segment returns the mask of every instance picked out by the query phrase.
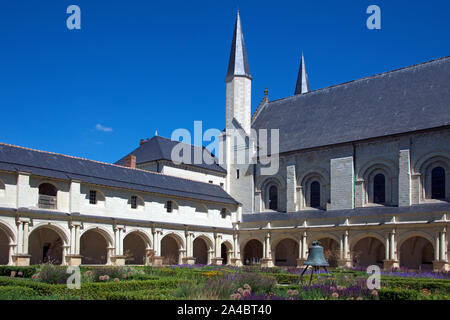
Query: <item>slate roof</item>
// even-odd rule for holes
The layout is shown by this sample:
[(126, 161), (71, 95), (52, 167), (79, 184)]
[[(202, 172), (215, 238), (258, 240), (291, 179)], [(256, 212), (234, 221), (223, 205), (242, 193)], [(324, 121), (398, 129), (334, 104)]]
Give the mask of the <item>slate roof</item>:
[(450, 210), (450, 203), (442, 202), (440, 203), (435, 203), (423, 204), (401, 207), (378, 206), (374, 207), (368, 207), (340, 210), (308, 210), (284, 213), (285, 212), (267, 212), (246, 214), (242, 214), (242, 222), (252, 222), (273, 221), (292, 220), (313, 219), (336, 218), (365, 217), (385, 215), (398, 215), (415, 213), (446, 212)]
[[(174, 147), (181, 142), (171, 140), (167, 138), (159, 136), (154, 136), (153, 138), (145, 142), (126, 156), (116, 162), (117, 165), (125, 165), (125, 159), (128, 155), (132, 155), (136, 156), (136, 165), (159, 160), (166, 160), (171, 161), (171, 153)], [(226, 170), (218, 164), (218, 159), (213, 156), (206, 148), (192, 145), (184, 144), (186, 147), (191, 149), (191, 165), (196, 167), (226, 174)], [(195, 150), (203, 152), (205, 150), (207, 151), (206, 156), (208, 156), (209, 162), (213, 162), (212, 164), (206, 163), (204, 156), (202, 159), (202, 163), (196, 164), (194, 162), (194, 154)]]
[(58, 154), (46, 152), (0, 143), (0, 170), (16, 172), (21, 170), (35, 175), (66, 180), (78, 180), (87, 183), (154, 193), (172, 196), (177, 196), (200, 200), (231, 204), (239, 204), (219, 186), (161, 174), (138, 169), (133, 169), (105, 163)]
[(443, 58), (366, 78), (270, 102), (263, 107), (254, 118), (251, 128), (260, 129), (280, 129), (280, 153), (373, 138), (450, 125), (450, 57)]

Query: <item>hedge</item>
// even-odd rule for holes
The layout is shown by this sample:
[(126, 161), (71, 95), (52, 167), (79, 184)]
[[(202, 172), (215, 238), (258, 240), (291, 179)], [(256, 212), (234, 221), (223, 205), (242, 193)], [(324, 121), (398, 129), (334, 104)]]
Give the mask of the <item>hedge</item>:
[(0, 266), (0, 276), (7, 276), (9, 277), (13, 271), (16, 272), (16, 277), (18, 272), (22, 272), (22, 276), (20, 277), (26, 278), (30, 278), (35, 274), (38, 272), (38, 267), (40, 266), (24, 266), (20, 267), (14, 266), (7, 266), (4, 265)]
[(165, 289), (175, 289), (179, 283), (179, 279), (174, 279), (162, 278), (158, 280), (148, 280), (136, 281), (132, 280), (116, 282), (90, 283), (82, 284), (80, 290), (74, 289), (69, 289), (64, 285), (52, 285), (26, 279), (15, 279), (7, 277), (0, 277), (0, 286), (13, 286), (30, 288), (35, 291), (38, 295), (45, 296), (53, 295), (60, 296), (64, 296), (68, 298), (76, 298), (99, 299), (105, 298), (107, 295), (119, 292), (133, 291), (157, 289), (159, 291)]
[(173, 296), (173, 289), (160, 289), (154, 290), (143, 290), (124, 292), (118, 292), (108, 293), (104, 295), (106, 300), (169, 300), (180, 299)]
[(379, 290), (378, 291), (378, 295), (380, 300), (417, 300), (420, 294), (418, 291), (407, 289), (399, 289), (383, 288)]
[(405, 278), (382, 278), (382, 286), (393, 288), (398, 288), (419, 290), (426, 289), (434, 291), (437, 290), (448, 293), (450, 293), (450, 281), (448, 280), (437, 279)]
[(37, 297), (38, 296), (35, 291), (31, 288), (16, 286), (2, 286), (4, 287), (0, 287), (0, 300), (29, 300)]

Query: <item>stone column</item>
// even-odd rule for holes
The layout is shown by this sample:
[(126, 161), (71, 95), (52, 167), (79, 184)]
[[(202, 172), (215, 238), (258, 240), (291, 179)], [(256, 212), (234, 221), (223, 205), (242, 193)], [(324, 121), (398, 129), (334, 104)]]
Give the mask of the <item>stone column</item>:
[(306, 261), (306, 249), (307, 243), (306, 232), (304, 233), (302, 233), (299, 240), (299, 257), (297, 260), (297, 268), (299, 268), (303, 266), (305, 261)]
[(433, 260), (437, 261), (441, 260), (440, 259), (439, 255), (440, 251), (439, 249), (440, 245), (439, 232), (438, 232), (435, 237), (435, 259)]
[(18, 230), (17, 245), (17, 254), (22, 254), (23, 252), (23, 225), (22, 221), (18, 220), (17, 223)]
[(392, 231), (390, 234), (390, 260), (396, 260), (396, 254), (395, 250), (396, 246), (395, 235), (395, 231)]
[(286, 210), (287, 208), (287, 212), (295, 212), (296, 210), (296, 179), (295, 164), (292, 164), (286, 167), (286, 183), (287, 205)]
[(342, 235), (340, 241), (340, 257), (343, 257), (338, 260), (338, 266), (342, 268), (347, 268), (352, 267), (353, 264), (349, 255), (349, 233), (347, 229)]
[(273, 263), (271, 255), (271, 240), (270, 242), (271, 237), (270, 232), (268, 232), (265, 237), (265, 239), (263, 247), (264, 255), (263, 259), (261, 259), (261, 267), (273, 267)]
[(386, 235), (385, 240), (385, 260), (389, 260), (390, 259), (389, 252), (389, 246), (390, 248), (389, 239), (389, 235)]
[(233, 252), (233, 256), (231, 259), (231, 264), (234, 266), (242, 266), (242, 262), (240, 256), (240, 250), (239, 237), (237, 233), (234, 233), (233, 236), (233, 244), (234, 248)]
[(214, 234), (214, 254), (213, 252), (214, 257), (213, 257), (211, 262), (214, 264), (220, 265), (222, 264), (221, 251), (221, 242), (222, 236), (219, 234)]
[(161, 250), (160, 233), (161, 231), (155, 228), (152, 229), (153, 237), (153, 244), (154, 256), (152, 257), (151, 262), (152, 266), (161, 266), (163, 261), (163, 257), (161, 255)]
[(73, 224), (70, 223), (69, 225), (70, 231), (70, 254), (75, 254), (75, 239), (74, 232), (75, 228)]
[(260, 212), (262, 211), (261, 202), (262, 204), (261, 195), (261, 190), (255, 190), (255, 200), (254, 198), (255, 203), (254, 204), (255, 208), (255, 212)]
[(21, 251), (25, 254), (28, 254), (28, 249), (29, 231), (29, 221), (24, 221), (23, 224), (23, 251)]
[(398, 206), (411, 206), (411, 189), (410, 166), (410, 157), (409, 142), (408, 138), (408, 148), (403, 149), (399, 151), (399, 158), (398, 163), (399, 167), (398, 188)]
[(16, 244), (13, 243), (11, 239), (9, 245), (8, 261), (8, 265), (11, 266), (15, 264), (14, 257), (15, 252), (16, 248)]
[(75, 225), (75, 232), (74, 230), (75, 240), (74, 244), (75, 246), (75, 254), (78, 255), (80, 254), (80, 234), (79, 236), (80, 225), (76, 224), (78, 225)]
[(446, 235), (445, 230), (441, 232), (440, 233), (440, 259), (441, 261), (445, 261), (447, 260), (446, 255)]

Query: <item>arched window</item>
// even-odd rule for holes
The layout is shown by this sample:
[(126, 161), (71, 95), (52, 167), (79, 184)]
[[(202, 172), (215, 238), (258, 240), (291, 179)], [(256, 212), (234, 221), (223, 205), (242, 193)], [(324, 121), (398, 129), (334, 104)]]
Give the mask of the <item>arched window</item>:
[(272, 185), (269, 189), (269, 209), (273, 210), (277, 210), (278, 206), (278, 190), (276, 186)]
[(56, 209), (57, 190), (56, 187), (51, 184), (47, 183), (42, 183), (39, 187), (39, 200), (38, 204), (39, 208), (50, 209)]
[(373, 202), (378, 204), (382, 204), (385, 203), (385, 177), (382, 173), (378, 174), (374, 177), (373, 186)]
[(317, 181), (313, 181), (310, 186), (310, 207), (315, 208), (320, 208), (320, 183)]
[(432, 170), (431, 179), (431, 198), (434, 199), (445, 199), (446, 195), (445, 194), (445, 170), (441, 167), (437, 167)]

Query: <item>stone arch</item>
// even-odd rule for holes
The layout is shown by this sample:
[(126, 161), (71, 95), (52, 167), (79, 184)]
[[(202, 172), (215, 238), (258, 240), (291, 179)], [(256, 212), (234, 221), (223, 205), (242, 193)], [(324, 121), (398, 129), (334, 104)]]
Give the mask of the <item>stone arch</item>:
[(161, 240), (161, 255), (163, 258), (162, 264), (166, 265), (179, 264), (181, 259), (181, 254), (180, 252), (183, 248), (183, 239), (177, 233), (172, 232), (165, 234)]
[[(270, 177), (268, 178), (262, 179), (258, 185), (258, 189), (261, 190), (263, 207), (266, 210), (274, 210), (278, 211), (280, 210), (281, 200), (281, 196), (282, 184), (278, 178), (276, 177)], [(271, 205), (271, 188), (272, 188), (275, 187), (276, 189), (276, 203), (275, 208), (277, 209), (270, 209)], [(271, 206), (274, 206), (273, 202)]]
[(221, 253), (222, 263), (223, 265), (227, 265), (231, 263), (231, 255), (233, 251), (233, 246), (231, 242), (227, 240), (221, 243)]
[(130, 230), (124, 238), (123, 241), (123, 248), (125, 259), (125, 264), (133, 264), (138, 265), (145, 264), (147, 251), (151, 247), (151, 243), (150, 239), (144, 231), (137, 229), (134, 230)]
[(430, 241), (429, 237), (424, 237), (422, 233), (411, 233), (408, 237), (404, 237), (398, 245), (398, 254), (400, 267), (417, 270), (433, 270), (432, 262), (434, 259), (434, 250), (433, 241)]
[(59, 265), (63, 263), (63, 255), (64, 247), (67, 243), (68, 238), (64, 230), (57, 225), (41, 223), (33, 228), (29, 234), (28, 247), (28, 251), (31, 256), (30, 263), (33, 264), (39, 264), (48, 262)]
[(367, 235), (367, 236), (360, 237), (360, 239), (354, 242), (351, 250), (351, 254), (353, 261), (353, 265), (356, 266), (366, 267), (370, 265), (374, 265), (383, 266), (383, 261), (385, 258), (385, 246), (382, 240), (378, 237), (371, 236)]
[(311, 240), (310, 245), (315, 241), (319, 241), (324, 249), (324, 255), (328, 262), (330, 267), (337, 267), (339, 258), (340, 258), (340, 243), (339, 239), (335, 236), (331, 234), (327, 234), (322, 236), (318, 235), (312, 238), (316, 240)]
[(82, 257), (82, 264), (104, 264), (109, 263), (109, 251), (112, 246), (112, 238), (108, 231), (105, 230), (101, 227), (91, 227), (83, 231), (81, 235), (80, 240), (80, 253)]
[(195, 259), (195, 263), (204, 265), (209, 264), (210, 260), (209, 253), (212, 247), (210, 241), (206, 236), (202, 235), (201, 236), (197, 236), (194, 240), (192, 245), (193, 247), (193, 256)]
[(445, 171), (445, 200), (450, 200), (450, 152), (444, 151), (440, 151), (427, 154), (419, 159), (414, 166), (414, 171), (420, 175), (419, 185), (420, 191), (420, 200), (431, 199), (431, 184), (432, 180), (431, 174), (433, 169), (437, 167), (442, 167)]
[(294, 240), (290, 237), (286, 237), (281, 239), (276, 243), (275, 248), (275, 254), (274, 252), (275, 262), (274, 260), (276, 266), (297, 266), (297, 260), (299, 257), (299, 242)]
[(361, 168), (359, 172), (359, 176), (363, 179), (364, 184), (363, 189), (363, 204), (375, 203), (374, 194), (375, 190), (374, 189), (375, 176), (382, 174), (384, 177), (384, 195), (385, 199), (382, 204), (393, 204), (394, 200), (393, 192), (396, 188), (395, 182), (398, 175), (398, 171), (395, 167), (395, 164), (391, 161), (387, 159), (382, 158), (378, 158), (371, 161)]
[(317, 182), (320, 186), (320, 205), (316, 207), (322, 209), (326, 208), (327, 202), (328, 202), (329, 174), (326, 170), (316, 167), (305, 172), (299, 177), (298, 182), (299, 187), (300, 186), (301, 190), (299, 199), (301, 208), (311, 208), (311, 185)]
[(10, 261), (9, 262), (10, 245), (14, 243), (15, 239), (14, 233), (13, 231), (7, 224), (0, 221), (0, 265), (5, 265), (9, 263)]
[(242, 255), (242, 260), (245, 265), (255, 264), (259, 264), (264, 255), (263, 250), (263, 244), (260, 240), (255, 238), (250, 238), (252, 239), (247, 240), (243, 246)]

